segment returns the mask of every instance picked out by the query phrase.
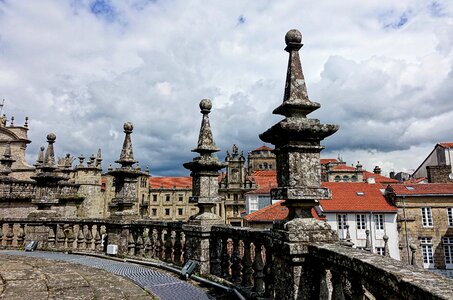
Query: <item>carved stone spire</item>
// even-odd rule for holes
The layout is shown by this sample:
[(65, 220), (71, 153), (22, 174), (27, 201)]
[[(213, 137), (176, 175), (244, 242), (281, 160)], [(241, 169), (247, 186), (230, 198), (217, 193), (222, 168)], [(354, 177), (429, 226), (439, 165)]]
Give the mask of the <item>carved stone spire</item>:
[(260, 135), (262, 141), (274, 144), (277, 161), (277, 174), (278, 188), (272, 191), (274, 198), (286, 200), (285, 204), (289, 209), (288, 219), (299, 218), (311, 218), (311, 208), (317, 205), (319, 199), (330, 199), (330, 190), (320, 187), (321, 181), (320, 152), (324, 147), (320, 145), (320, 141), (338, 131), (338, 125), (321, 124), (319, 120), (306, 118), (307, 114), (319, 108), (321, 104), (310, 101), (308, 96), (298, 51), (302, 46), (302, 35), (298, 30), (292, 29), (285, 36), (286, 50), (289, 54), (288, 68), (283, 103), (272, 112), (287, 117), (273, 126), (265, 132)]
[(53, 133), (49, 133), (47, 136), (48, 147), (47, 147), (44, 159), (44, 166), (48, 168), (56, 168), (55, 156), (53, 144), (54, 144), (56, 139), (56, 135)]
[(102, 160), (102, 156), (101, 149), (99, 148), (97, 153), (96, 160), (96, 166), (97, 168), (101, 168), (101, 164), (103, 159)]
[(124, 129), (125, 137), (119, 160), (115, 161), (115, 162), (120, 164), (124, 168), (131, 168), (132, 165), (136, 163), (136, 161), (134, 160), (132, 144), (131, 138), (131, 134), (133, 131), (133, 124), (130, 122), (126, 122), (123, 127)]
[(37, 168), (41, 167), (43, 165), (44, 161), (44, 153), (45, 147), (41, 146), (39, 151), (38, 154), (37, 160), (34, 166)]
[(219, 170), (227, 166), (227, 164), (219, 161), (217, 157), (211, 155), (220, 150), (215, 147), (208, 116), (212, 107), (212, 102), (208, 99), (203, 99), (200, 103), (201, 112), (203, 116), (200, 130), (197, 148), (191, 150), (200, 154), (199, 157), (194, 158), (192, 162), (188, 162), (183, 164), (185, 168), (190, 170), (192, 179), (193, 186), (191, 202), (196, 203), (199, 208), (199, 213), (191, 217), (190, 222), (197, 224), (216, 224), (225, 222), (219, 216), (213, 213), (213, 207), (222, 200), (218, 194), (218, 184), (217, 180)]

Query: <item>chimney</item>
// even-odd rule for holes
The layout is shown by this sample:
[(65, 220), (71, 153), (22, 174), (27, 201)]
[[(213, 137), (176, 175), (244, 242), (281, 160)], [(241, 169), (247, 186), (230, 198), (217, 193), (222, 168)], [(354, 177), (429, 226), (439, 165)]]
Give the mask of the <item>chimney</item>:
[(374, 174), (380, 175), (381, 173), (381, 168), (379, 166), (375, 166), (373, 170)]

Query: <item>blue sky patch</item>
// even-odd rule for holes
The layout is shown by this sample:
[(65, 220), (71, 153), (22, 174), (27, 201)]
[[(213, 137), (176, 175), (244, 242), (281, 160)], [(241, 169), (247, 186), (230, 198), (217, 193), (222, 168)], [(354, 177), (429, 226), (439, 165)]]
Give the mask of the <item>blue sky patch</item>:
[(94, 0), (90, 5), (90, 9), (92, 13), (99, 17), (103, 18), (108, 21), (113, 22), (116, 18), (116, 13), (115, 8), (111, 5), (110, 1), (102, 0)]
[(445, 16), (444, 9), (444, 7), (439, 2), (435, 1), (433, 1), (428, 5), (428, 9), (432, 17), (441, 17)]
[(410, 11), (406, 11), (401, 14), (397, 14), (393, 11), (389, 11), (383, 14), (379, 17), (379, 19), (382, 24), (384, 29), (399, 29), (403, 27), (409, 20), (410, 14), (411, 16), (411, 11), (409, 10)]

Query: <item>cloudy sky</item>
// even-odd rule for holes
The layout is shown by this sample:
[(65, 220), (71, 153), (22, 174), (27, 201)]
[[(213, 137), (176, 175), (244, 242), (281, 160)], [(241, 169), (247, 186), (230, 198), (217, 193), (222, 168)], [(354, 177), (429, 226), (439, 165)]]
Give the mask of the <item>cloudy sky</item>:
[(181, 164), (193, 159), (201, 119), (198, 104), (203, 97), (213, 99), (211, 124), (221, 160), (234, 143), (245, 153), (262, 145), (258, 135), (282, 118), (270, 113), (282, 100), (287, 60), (283, 35), (290, 29), (297, 28), (303, 33), (302, 62), (310, 98), (323, 106), (311, 116), (325, 123), (340, 124), (340, 131), (324, 141), (323, 157), (342, 157), (349, 165), (360, 161), (368, 170), (379, 164), (385, 173), (392, 171), (410, 171), (416, 168), (437, 142), (453, 141), (453, 1), (363, 0), (331, 1), (235, 1), (59, 0), (0, 0), (0, 98), (6, 98), (3, 113), (14, 116), (16, 125), (22, 125), (26, 115), (30, 118), (28, 161), (33, 163), (47, 133), (54, 132), (58, 138), (55, 147), (58, 157), (68, 153), (88, 156), (102, 148), (106, 165), (118, 159), (123, 138), (122, 126), (126, 120), (134, 123), (133, 143), (136, 158), (142, 166), (150, 166), (152, 175), (189, 175)]

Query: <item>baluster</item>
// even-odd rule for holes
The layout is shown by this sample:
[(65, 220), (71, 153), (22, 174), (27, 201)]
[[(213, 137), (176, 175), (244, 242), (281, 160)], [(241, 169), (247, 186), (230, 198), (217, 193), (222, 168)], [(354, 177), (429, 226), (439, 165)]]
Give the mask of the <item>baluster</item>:
[(264, 284), (264, 272), (263, 274), (264, 265), (262, 257), (262, 245), (259, 241), (253, 244), (255, 244), (255, 258), (253, 263), (254, 275), (254, 289), (256, 293), (260, 294), (264, 292), (265, 291)]
[(231, 266), (232, 274), (232, 281), (235, 283), (240, 283), (241, 281), (241, 270), (242, 268), (241, 263), (239, 239), (235, 237), (233, 239), (233, 248), (231, 260), (232, 264)]
[(332, 277), (331, 278), (333, 291), (332, 292), (332, 299), (340, 300), (344, 300), (345, 298), (343, 289), (343, 285), (341, 275), (340, 273), (335, 271), (331, 270)]
[(274, 263), (272, 257), (272, 248), (267, 246), (265, 248), (265, 254), (266, 260), (264, 268), (265, 279), (264, 277), (265, 285), (265, 296), (269, 298), (275, 298), (274, 295), (274, 279), (275, 281), (274, 274)]
[(186, 255), (186, 240), (185, 233), (181, 231), (180, 236), (180, 242), (181, 248), (180, 246), (181, 252), (180, 258), (181, 262), (181, 265), (184, 265), (187, 260)]
[(132, 256), (135, 254), (135, 242), (132, 230), (132, 227), (129, 231), (128, 240), (127, 238), (128, 248), (128, 254)]
[(171, 262), (172, 260), (172, 245), (173, 231), (171, 231), (168, 229), (167, 228), (167, 233), (165, 241), (165, 245), (164, 249), (165, 253), (165, 261), (167, 262)]
[(25, 228), (25, 224), (20, 223), (19, 225), (19, 229), (17, 237), (17, 247), (21, 248), (22, 247), (24, 246), (25, 233), (24, 226)]
[(101, 245), (102, 239), (100, 233), (100, 225), (96, 225), (95, 229), (94, 240), (95, 247), (95, 251), (101, 251), (103, 250)]
[(386, 235), (383, 236), (384, 244), (384, 256), (389, 257), (390, 257), (390, 254), (388, 244), (389, 237)]
[(319, 275), (319, 285), (320, 283), (319, 290), (319, 299), (322, 300), (328, 300), (329, 298), (329, 290), (327, 280), (327, 270), (322, 266), (320, 266)]
[(159, 250), (160, 248), (158, 244), (159, 244), (159, 233), (157, 229), (155, 229), (157, 228), (153, 229), (152, 240), (152, 257), (155, 258), (159, 258), (160, 253)]
[(365, 230), (366, 236), (366, 242), (364, 250), (372, 252), (370, 251), (372, 251), (371, 247), (370, 236), (370, 232), (367, 228), (367, 230)]
[(167, 231), (168, 230), (164, 229), (161, 231), (161, 235), (159, 239), (160, 246), (160, 250), (161, 256), (159, 258), (160, 260), (165, 261), (166, 257), (165, 248), (166, 239), (167, 235)]
[(79, 225), (79, 227), (77, 237), (77, 249), (83, 249), (85, 245), (85, 236), (83, 232), (83, 225)]
[(243, 272), (242, 281), (242, 285), (246, 287), (253, 287), (253, 270), (252, 266), (253, 266), (250, 248), (251, 248), (251, 242), (247, 240), (243, 240), (244, 246), (244, 253), (242, 259)]
[(74, 248), (74, 244), (75, 238), (74, 229), (72, 224), (66, 224), (67, 228), (65, 230), (67, 242), (67, 248)]
[(368, 299), (366, 296), (366, 291), (363, 285), (363, 283), (362, 279), (356, 276), (352, 277), (351, 277), (349, 281), (351, 285), (351, 299), (354, 300), (361, 300)]
[(228, 238), (223, 238), (222, 241), (222, 277), (226, 279), (229, 279), (230, 277), (230, 259), (228, 242)]
[(58, 224), (56, 226), (56, 246), (59, 248), (64, 248), (65, 244), (65, 241), (66, 237), (64, 232), (62, 228), (62, 225)]
[(175, 235), (173, 249), (174, 249), (173, 254), (174, 260), (173, 258), (173, 263), (177, 265), (181, 265), (181, 252), (182, 254), (181, 245), (181, 241), (180, 235), (181, 237), (181, 232), (179, 231), (175, 231)]
[(145, 257), (152, 257), (152, 230), (148, 229), (147, 232), (147, 234), (144, 243), (144, 251)]
[(138, 234), (136, 242), (136, 254), (139, 256), (144, 256), (144, 246), (143, 235), (142, 230), (140, 227)]
[(173, 264), (175, 261), (175, 249), (176, 235), (176, 231), (172, 230), (171, 232), (170, 239), (170, 260)]
[[(54, 248), (55, 246), (56, 240), (56, 236), (54, 228), (54, 225), (50, 225), (48, 229), (47, 243), (47, 247), (50, 248)], [(58, 226), (57, 224), (56, 226)]]
[(219, 236), (212, 238), (212, 246), (210, 255), (211, 255), (210, 267), (210, 271), (212, 275), (218, 276), (222, 276), (222, 240)]
[(0, 222), (0, 247), (3, 246), (3, 224), (4, 223)]
[(91, 250), (93, 249), (92, 245), (93, 241), (93, 237), (92, 233), (93, 225), (91, 224), (90, 224), (86, 225), (85, 243), (86, 249)]
[(14, 225), (12, 222), (11, 224), (7, 224), (8, 232), (7, 230), (6, 239), (6, 246), (12, 246), (13, 241), (14, 237), (13, 226)]
[(409, 246), (412, 254), (411, 259), (411, 265), (416, 266), (417, 266), (416, 259), (416, 246), (414, 244), (410, 244)]

